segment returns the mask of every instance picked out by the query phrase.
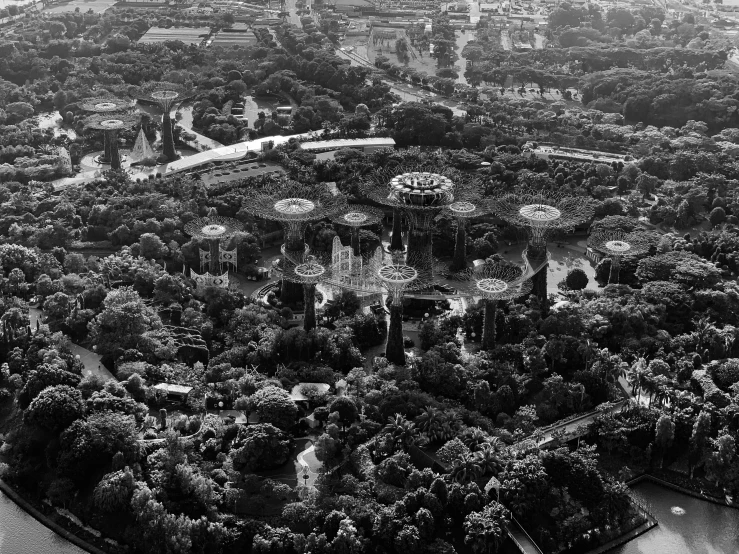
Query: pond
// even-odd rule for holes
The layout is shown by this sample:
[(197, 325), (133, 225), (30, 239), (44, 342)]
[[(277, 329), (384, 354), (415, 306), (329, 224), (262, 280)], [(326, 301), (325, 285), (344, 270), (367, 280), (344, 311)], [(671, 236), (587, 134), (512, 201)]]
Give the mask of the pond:
[(739, 510), (707, 502), (651, 482), (643, 482), (632, 487), (633, 495), (644, 503), (658, 521), (659, 525), (646, 533), (611, 551), (615, 554), (727, 554), (739, 552)]
[(25, 512), (3, 493), (0, 491), (0, 552), (9, 554), (26, 552), (36, 554), (86, 554), (81, 549), (61, 537)]

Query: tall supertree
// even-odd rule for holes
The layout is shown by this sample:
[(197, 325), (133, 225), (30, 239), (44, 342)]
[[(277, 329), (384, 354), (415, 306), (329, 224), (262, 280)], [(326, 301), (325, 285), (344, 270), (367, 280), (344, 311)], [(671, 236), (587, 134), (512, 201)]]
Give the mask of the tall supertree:
[[(344, 209), (345, 198), (331, 193), (318, 185), (310, 187), (294, 181), (288, 181), (265, 190), (252, 192), (242, 207), (254, 216), (278, 222), (283, 226), (285, 233), (284, 243), (282, 248), (283, 256), (281, 263), (285, 265), (296, 265), (302, 262), (306, 254), (305, 231), (309, 224), (327, 218)], [(300, 286), (283, 279), (282, 284), (281, 301), (285, 304), (295, 304), (304, 296)], [(290, 271), (287, 267), (283, 271)]]
[(236, 234), (243, 231), (243, 225), (239, 221), (232, 218), (217, 215), (213, 208), (208, 216), (196, 219), (189, 222), (185, 225), (185, 232), (194, 238), (207, 241), (209, 245), (210, 256), (209, 267), (209, 271), (212, 275), (216, 275), (220, 273), (220, 245), (221, 241), (226, 241)]
[(647, 253), (655, 243), (647, 236), (637, 232), (625, 233), (619, 230), (600, 229), (595, 231), (588, 239), (588, 243), (590, 247), (611, 257), (611, 264), (608, 283), (618, 283), (619, 279), (620, 263), (622, 258), (628, 256), (635, 256)]
[(132, 128), (138, 123), (139, 119), (138, 115), (132, 114), (97, 114), (90, 117), (85, 120), (85, 127), (103, 131), (105, 135), (105, 139), (109, 149), (111, 169), (116, 170), (121, 169), (121, 159), (118, 144), (117, 134), (119, 130)]
[[(85, 99), (79, 103), (82, 110), (95, 114), (101, 114), (123, 113), (129, 111), (132, 107), (131, 102), (113, 97), (105, 97), (96, 97)], [(111, 164), (111, 146), (108, 133), (104, 133), (104, 149), (103, 154), (97, 161), (104, 164)]]
[[(394, 213), (401, 213), (410, 226), (408, 237), (407, 252), (409, 256), (430, 262), (432, 258), (434, 220), (444, 208), (454, 202), (454, 184), (451, 179), (441, 174), (422, 171), (414, 171), (407, 167), (396, 167), (391, 171), (398, 172), (389, 180), (387, 173), (381, 172), (365, 183), (362, 193), (375, 202), (393, 209)], [(427, 273), (431, 268), (416, 267), (422, 273)], [(393, 237), (396, 233), (396, 225), (394, 224)], [(390, 250), (398, 250), (395, 246)]]
[(391, 297), (390, 316), (386, 348), (386, 357), (392, 364), (405, 365), (406, 361), (404, 345), (402, 324), (403, 316), (403, 292), (417, 280), (419, 276), (418, 272), (413, 266), (404, 264), (387, 264), (380, 267), (377, 274), (377, 280), (380, 285), (385, 288)]
[(547, 190), (524, 190), (508, 193), (493, 199), (493, 213), (511, 225), (525, 230), (528, 235), (528, 243), (525, 252), (525, 259), (534, 274), (532, 278), (534, 293), (539, 299), (542, 312), (548, 312), (547, 283), (548, 259), (547, 242), (553, 232), (573, 229), (576, 225), (592, 218), (594, 211), (593, 203), (589, 198), (572, 196), (565, 193)]
[(355, 256), (360, 256), (360, 228), (367, 227), (380, 223), (384, 216), (382, 211), (372, 207), (358, 204), (348, 204), (345, 209), (335, 214), (331, 219), (335, 224), (349, 227), (351, 232), (351, 244)]
[(467, 266), (467, 255), (466, 246), (467, 234), (466, 230), (468, 221), (482, 215), (487, 212), (480, 198), (468, 197), (466, 200), (456, 201), (448, 205), (444, 210), (446, 214), (452, 217), (456, 220), (457, 225), (454, 254), (450, 269), (453, 271), (459, 271), (464, 270)]
[(476, 298), (482, 298), (484, 302), (484, 313), (482, 339), (482, 350), (493, 350), (495, 346), (496, 334), (495, 320), (499, 301), (512, 300), (524, 296), (532, 291), (532, 281), (526, 277), (526, 268), (509, 263), (486, 263), (480, 266), (471, 268), (457, 276), (462, 282), (458, 288), (460, 296)]
[(149, 82), (139, 88), (137, 95), (139, 99), (155, 103), (159, 106), (163, 113), (162, 120), (162, 143), (164, 156), (170, 161), (177, 159), (178, 156), (175, 147), (173, 132), (173, 123), (171, 117), (171, 110), (178, 103), (190, 97), (194, 94), (194, 90), (189, 86), (184, 84), (164, 82)]

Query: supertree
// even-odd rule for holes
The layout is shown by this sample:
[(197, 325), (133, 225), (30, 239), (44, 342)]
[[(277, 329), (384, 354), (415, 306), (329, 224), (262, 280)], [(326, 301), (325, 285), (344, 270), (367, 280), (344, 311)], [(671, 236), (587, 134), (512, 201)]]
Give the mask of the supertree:
[(619, 230), (600, 229), (595, 231), (588, 239), (588, 244), (594, 249), (608, 255), (611, 259), (611, 265), (608, 282), (618, 283), (621, 258), (625, 256), (634, 256), (647, 253), (654, 243), (648, 236), (637, 232), (625, 233)]
[[(395, 214), (401, 214), (409, 224), (407, 251), (409, 256), (428, 261), (432, 260), (433, 228), (434, 220), (446, 206), (454, 202), (454, 184), (451, 179), (442, 174), (414, 170), (418, 168), (398, 166), (387, 171), (378, 173), (366, 182), (362, 192), (372, 201), (392, 209)], [(393, 239), (397, 233), (396, 217), (394, 215)], [(417, 267), (422, 273), (427, 272), (429, 268)], [(392, 251), (400, 250), (395, 246), (391, 246)]]
[(316, 327), (315, 294), (317, 284), (323, 281), (330, 281), (331, 261), (327, 256), (306, 253), (301, 260), (295, 259), (293, 264), (285, 264), (279, 268), (283, 281), (301, 284), (303, 288), (304, 302), (304, 330), (308, 332)]
[(170, 161), (177, 159), (177, 153), (175, 147), (173, 133), (173, 123), (171, 117), (171, 110), (174, 105), (190, 97), (195, 92), (192, 88), (186, 85), (176, 83), (162, 82), (149, 82), (139, 88), (137, 95), (139, 99), (155, 103), (159, 106), (163, 113), (162, 120), (162, 137), (163, 155)]
[(122, 129), (128, 129), (133, 127), (138, 123), (139, 119), (138, 115), (132, 114), (97, 114), (85, 119), (85, 127), (104, 131), (110, 154), (110, 161), (111, 169), (116, 170), (121, 169), (121, 159), (118, 146), (117, 132)]
[(243, 231), (243, 226), (239, 221), (232, 218), (217, 215), (213, 208), (208, 216), (195, 219), (187, 223), (184, 229), (187, 234), (194, 238), (207, 241), (209, 245), (210, 256), (209, 267), (209, 272), (213, 275), (220, 273), (220, 242), (227, 240), (235, 234)]
[(528, 243), (524, 255), (532, 273), (533, 291), (539, 300), (542, 311), (546, 313), (548, 309), (547, 298), (547, 280), (548, 262), (547, 241), (553, 232), (572, 229), (578, 224), (592, 218), (594, 211), (594, 207), (590, 199), (583, 197), (576, 197), (564, 193), (546, 190), (523, 190), (502, 195), (493, 200), (493, 213), (511, 225), (525, 230), (528, 235)]
[[(94, 97), (83, 100), (79, 104), (82, 110), (96, 114), (106, 114), (126, 112), (132, 108), (131, 103), (127, 101), (113, 97)], [(104, 133), (104, 150), (103, 155), (97, 159), (101, 163), (107, 164), (111, 162), (111, 148), (108, 133)]]
[(468, 220), (481, 216), (487, 211), (480, 199), (469, 195), (466, 200), (456, 201), (448, 205), (444, 210), (446, 214), (452, 217), (456, 220), (457, 225), (454, 254), (450, 269), (453, 271), (460, 271), (465, 269), (467, 265), (467, 255), (466, 246), (467, 234), (466, 229)]
[(482, 298), (484, 302), (484, 313), (482, 339), (481, 347), (485, 350), (492, 350), (495, 346), (496, 331), (495, 322), (498, 302), (512, 300), (526, 295), (532, 291), (532, 282), (527, 277), (526, 268), (510, 263), (487, 263), (467, 270), (457, 276), (462, 281), (458, 289), (460, 296), (476, 298)]
[(351, 244), (355, 256), (360, 256), (360, 228), (367, 227), (381, 222), (384, 216), (382, 211), (372, 207), (358, 204), (348, 204), (345, 209), (330, 217), (335, 224), (349, 227), (351, 231)]
[(418, 271), (412, 265), (400, 264), (387, 264), (381, 266), (377, 273), (377, 283), (386, 290), (391, 297), (390, 314), (386, 350), (386, 358), (392, 363), (402, 365), (406, 363), (402, 326), (403, 314), (403, 292), (412, 285), (419, 277)]
[[(328, 190), (316, 186), (310, 187), (294, 181), (288, 181), (273, 188), (253, 192), (243, 206), (245, 210), (257, 217), (278, 222), (283, 226), (285, 233), (284, 243), (282, 247), (283, 256), (282, 263), (296, 265), (303, 261), (307, 248), (305, 241), (305, 230), (309, 224), (327, 218), (344, 209), (345, 197), (331, 194)], [(285, 304), (295, 304), (303, 297), (301, 287), (283, 278), (282, 283), (281, 301)]]

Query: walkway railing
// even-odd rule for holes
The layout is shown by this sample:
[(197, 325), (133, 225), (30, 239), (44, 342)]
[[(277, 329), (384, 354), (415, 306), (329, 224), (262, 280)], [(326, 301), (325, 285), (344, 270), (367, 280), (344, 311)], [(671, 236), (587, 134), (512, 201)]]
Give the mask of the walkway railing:
[[(544, 554), (536, 543), (528, 534), (515, 517), (511, 513), (511, 521), (507, 527), (508, 534), (514, 542), (518, 549), (524, 554)], [(524, 542), (529, 543), (525, 545), (513, 535), (518, 532), (519, 536), (523, 535)], [(511, 525), (513, 525), (513, 529), (511, 529)]]

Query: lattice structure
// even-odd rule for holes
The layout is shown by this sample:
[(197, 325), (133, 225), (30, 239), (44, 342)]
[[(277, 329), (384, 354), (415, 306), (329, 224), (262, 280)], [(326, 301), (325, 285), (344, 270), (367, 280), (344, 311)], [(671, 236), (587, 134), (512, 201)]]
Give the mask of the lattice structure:
[(142, 100), (155, 103), (159, 106), (163, 113), (162, 122), (162, 143), (164, 155), (170, 162), (178, 157), (175, 147), (173, 135), (173, 123), (171, 117), (171, 109), (178, 103), (190, 97), (195, 92), (190, 86), (176, 83), (160, 82), (151, 82), (141, 86), (136, 97)]
[(360, 228), (367, 227), (380, 223), (384, 219), (384, 214), (381, 210), (368, 206), (356, 204), (351, 204), (346, 206), (345, 210), (337, 213), (331, 219), (336, 224), (349, 227), (351, 231), (351, 244), (355, 256), (360, 256)]
[(546, 284), (547, 270), (547, 242), (552, 232), (562, 230), (572, 230), (576, 225), (592, 218), (595, 207), (589, 198), (572, 196), (565, 193), (545, 190), (523, 190), (518, 192), (505, 194), (493, 200), (493, 213), (511, 225), (525, 230), (528, 235), (527, 260), (530, 266), (541, 268), (534, 277), (534, 292), (539, 299), (542, 311), (546, 312), (548, 308)]
[[(243, 231), (243, 225), (238, 221), (232, 218), (222, 216), (212, 213), (211, 215), (193, 220), (186, 224), (184, 229), (186, 233), (194, 238), (208, 241), (210, 253), (208, 257), (211, 274), (217, 274), (220, 270), (220, 243), (227, 240), (236, 234)], [(201, 263), (203, 262), (203, 258), (201, 254)]]
[(103, 131), (106, 138), (106, 144), (109, 149), (111, 170), (121, 169), (121, 159), (118, 147), (118, 143), (117, 134), (119, 130), (124, 129), (132, 128), (138, 123), (139, 119), (138, 115), (126, 114), (98, 114), (92, 116), (85, 120), (85, 127), (98, 130)]
[[(290, 264), (297, 265), (297, 261), (302, 260), (306, 252), (305, 239), (305, 230), (310, 223), (331, 217), (344, 209), (346, 202), (344, 197), (334, 195), (323, 189), (311, 188), (294, 181), (288, 181), (275, 189), (263, 190), (252, 195), (244, 205), (244, 209), (257, 217), (278, 222), (282, 225), (285, 231), (285, 241), (283, 247), (283, 265)], [(295, 304), (301, 296), (300, 289), (290, 285), (290, 281), (283, 280), (281, 299), (284, 304)], [(286, 266), (283, 271), (289, 271)]]
[[(224, 265), (231, 265), (234, 271), (238, 271), (237, 251), (237, 247), (230, 251), (219, 249), (219, 267), (222, 272)], [(201, 272), (205, 270), (205, 267), (210, 265), (211, 255), (210, 250), (199, 249), (200, 257), (200, 267)]]
[(484, 302), (484, 315), (482, 339), (482, 349), (491, 350), (495, 347), (495, 338), (496, 334), (495, 321), (498, 301), (507, 301), (521, 297), (531, 292), (533, 283), (527, 277), (527, 268), (508, 263), (486, 263), (458, 275), (461, 281), (459, 288), (460, 295), (476, 298), (482, 298)]
[(611, 258), (611, 267), (609, 277), (609, 283), (612, 282), (618, 283), (621, 258), (628, 256), (637, 256), (647, 253), (654, 244), (650, 238), (642, 233), (636, 232), (628, 233), (618, 230), (598, 230), (588, 238), (588, 243), (590, 247), (605, 254)]
[(210, 287), (228, 288), (229, 284), (229, 274), (226, 272), (220, 275), (214, 275), (208, 272), (202, 274), (198, 274), (192, 270), (190, 272), (190, 277), (196, 282), (196, 288), (199, 293), (203, 292), (205, 288)]

